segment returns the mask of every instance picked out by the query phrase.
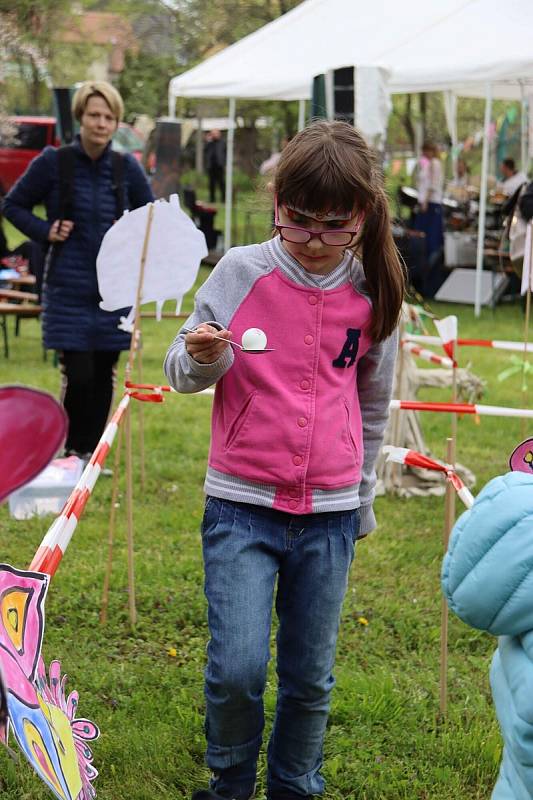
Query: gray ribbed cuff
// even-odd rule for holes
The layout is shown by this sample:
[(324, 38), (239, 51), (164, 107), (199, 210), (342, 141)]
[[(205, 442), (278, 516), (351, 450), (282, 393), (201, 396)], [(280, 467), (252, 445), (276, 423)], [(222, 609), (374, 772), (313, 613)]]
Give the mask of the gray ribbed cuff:
[(359, 537), (365, 536), (374, 530), (377, 526), (377, 524), (372, 505), (366, 505), (364, 506), (360, 506), (359, 510), (360, 516), (360, 528)]

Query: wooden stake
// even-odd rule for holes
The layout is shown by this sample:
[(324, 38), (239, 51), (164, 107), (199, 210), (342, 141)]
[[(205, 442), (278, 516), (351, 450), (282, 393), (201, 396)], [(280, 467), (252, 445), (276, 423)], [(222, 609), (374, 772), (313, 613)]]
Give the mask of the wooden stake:
[[(129, 406), (126, 413), (126, 458), (127, 532), (128, 566), (128, 581), (129, 615), (132, 626), (136, 624), (137, 618), (135, 596), (134, 553), (133, 498), (133, 472), (131, 406)], [(140, 309), (146, 260), (155, 204), (151, 203), (149, 207), (141, 259), (135, 306), (134, 323), (128, 360), (125, 371), (125, 381), (131, 380), (131, 373), (141, 334), (140, 327)]]
[[(144, 493), (145, 485), (145, 459), (144, 436), (144, 404), (140, 402), (138, 411), (139, 431), (139, 452), (140, 474), (140, 481), (141, 489)], [(138, 381), (141, 385), (143, 382), (142, 339), (141, 338), (139, 345), (137, 356), (137, 361)]]
[(126, 412), (126, 460), (127, 514), (127, 542), (128, 564), (128, 600), (129, 614), (131, 625), (135, 626), (137, 618), (135, 595), (134, 552), (133, 499), (133, 476), (132, 453), (132, 435), (131, 412), (131, 406), (129, 406)]
[(107, 621), (107, 615), (109, 596), (109, 590), (112, 567), (114, 537), (115, 531), (116, 512), (119, 484), (119, 472), (123, 430), (122, 423), (118, 431), (118, 438), (114, 457), (112, 493), (108, 535), (108, 553), (107, 564), (102, 594), (102, 599), (99, 620), (100, 618), (100, 624), (105, 625)]
[(136, 295), (134, 325), (132, 335), (128, 361), (126, 366), (125, 375), (125, 380), (130, 380), (134, 360), (137, 348), (140, 328), (140, 309), (145, 268), (148, 247), (154, 210), (154, 205), (152, 202), (149, 207), (148, 215), (141, 257), (140, 269)]
[[(447, 673), (448, 651), (448, 606), (444, 595), (442, 595), (441, 606), (441, 628), (440, 651), (440, 713), (443, 717), (447, 711)], [(450, 535), (454, 523), (455, 515), (455, 489), (449, 480), (446, 484), (445, 507), (445, 515), (443, 537), (444, 553), (447, 549)], [(455, 465), (455, 444), (453, 438), (447, 438), (447, 464)]]

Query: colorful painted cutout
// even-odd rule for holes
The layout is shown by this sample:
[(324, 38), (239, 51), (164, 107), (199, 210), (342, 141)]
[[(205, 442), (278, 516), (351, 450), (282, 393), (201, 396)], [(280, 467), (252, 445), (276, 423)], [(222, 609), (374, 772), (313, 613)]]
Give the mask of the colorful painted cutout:
[(92, 752), (86, 743), (99, 735), (98, 728), (88, 720), (77, 718), (78, 696), (76, 692), (65, 695), (66, 676), (61, 676), (60, 663), (56, 661), (51, 662), (48, 679), (40, 653), (44, 630), (44, 602), (48, 586), (49, 576), (44, 574), (18, 570), (8, 565), (0, 565), (0, 740), (7, 744), (7, 732), (12, 731), (22, 752), (40, 778), (60, 800), (91, 800), (97, 795), (91, 783), (98, 774), (92, 763)]
[(533, 476), (533, 438), (528, 438), (516, 447), (511, 456), (509, 462), (511, 470), (524, 472)]
[(19, 665), (24, 675), (31, 681), (35, 678), (44, 632), (44, 603), (50, 578), (44, 574), (15, 569), (7, 564), (0, 564), (0, 658), (2, 662), (4, 680), (7, 687), (14, 686), (9, 670), (13, 661), (4, 658), (6, 653)]
[(7, 692), (4, 683), (2, 673), (0, 668), (0, 744), (7, 744), (8, 709), (7, 700)]

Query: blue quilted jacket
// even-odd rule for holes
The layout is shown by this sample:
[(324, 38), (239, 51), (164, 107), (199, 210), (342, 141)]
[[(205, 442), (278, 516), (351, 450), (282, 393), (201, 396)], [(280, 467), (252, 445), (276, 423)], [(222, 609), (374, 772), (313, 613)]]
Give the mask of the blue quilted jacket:
[[(124, 350), (130, 347), (130, 336), (117, 328), (120, 317), (128, 312), (126, 308), (111, 313), (100, 310), (96, 270), (96, 258), (103, 237), (116, 219), (116, 195), (113, 189), (113, 177), (110, 144), (99, 159), (92, 161), (83, 150), (79, 137), (75, 143), (75, 161), (72, 217), (74, 228), (67, 241), (55, 246), (55, 253), (48, 283), (43, 295), (43, 335), (45, 348), (77, 351), (100, 350)], [(58, 161), (57, 151), (49, 146), (31, 164), (4, 200), (3, 212), (6, 218), (31, 239), (46, 243), (50, 226), (60, 215)], [(123, 164), (124, 208), (135, 209), (154, 199), (143, 171), (132, 156), (125, 155)], [(42, 203), (46, 206), (46, 221), (32, 214), (33, 208)]]
[(495, 706), (504, 741), (503, 757), (498, 781), (492, 795), (493, 800), (533, 800), (533, 473), (511, 472), (489, 482), (476, 499), (473, 507), (461, 516), (454, 527), (442, 570), (442, 586), (450, 607), (467, 624), (499, 636), (498, 647), (493, 658), (490, 677)]

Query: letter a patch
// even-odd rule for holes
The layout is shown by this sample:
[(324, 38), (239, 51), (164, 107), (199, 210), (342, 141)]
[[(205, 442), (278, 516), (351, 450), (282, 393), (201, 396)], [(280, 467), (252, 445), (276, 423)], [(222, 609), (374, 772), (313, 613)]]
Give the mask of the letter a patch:
[(346, 332), (347, 337), (340, 354), (332, 363), (334, 367), (343, 368), (352, 367), (355, 363), (358, 351), (359, 341), (361, 330), (348, 328)]

